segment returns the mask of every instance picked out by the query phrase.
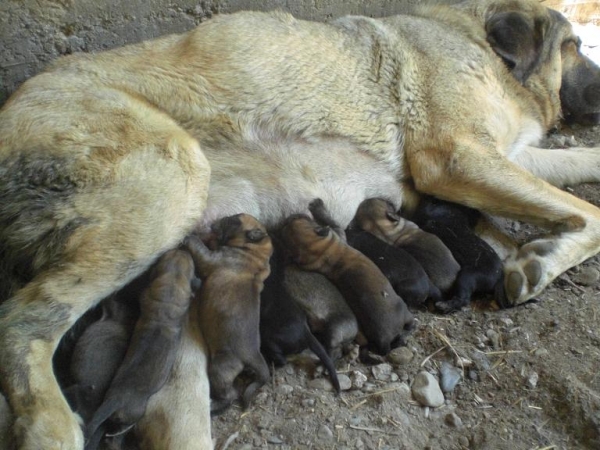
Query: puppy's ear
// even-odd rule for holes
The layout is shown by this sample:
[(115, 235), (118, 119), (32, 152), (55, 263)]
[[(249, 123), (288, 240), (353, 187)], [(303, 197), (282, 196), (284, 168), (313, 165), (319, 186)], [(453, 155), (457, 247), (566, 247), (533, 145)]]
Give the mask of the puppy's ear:
[(391, 221), (395, 223), (397, 223), (400, 221), (400, 217), (395, 213), (388, 211), (386, 213), (386, 218)]
[(519, 82), (524, 83), (532, 73), (538, 62), (542, 46), (544, 31), (544, 23), (542, 19), (535, 19), (518, 12), (501, 12), (493, 15), (486, 23), (487, 40), (497, 55), (501, 57), (514, 76)]
[(246, 232), (246, 237), (249, 242), (258, 242), (265, 238), (268, 234), (257, 228), (256, 228)]
[(331, 229), (327, 226), (323, 226), (321, 227), (317, 227), (315, 230), (316, 234), (321, 237), (325, 237), (329, 235)]

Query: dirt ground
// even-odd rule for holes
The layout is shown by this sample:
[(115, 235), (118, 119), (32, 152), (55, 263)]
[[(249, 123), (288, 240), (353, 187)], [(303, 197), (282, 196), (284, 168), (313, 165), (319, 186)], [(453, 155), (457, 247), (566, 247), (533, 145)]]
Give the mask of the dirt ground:
[[(336, 364), (345, 391), (336, 396), (314, 356), (307, 354), (291, 359), (287, 366), (275, 370), (270, 384), (264, 387), (251, 408), (245, 411), (235, 407), (213, 420), (213, 434), (217, 449), (432, 449), (478, 449), (501, 450), (600, 449), (600, 282), (600, 258), (594, 257), (566, 273), (545, 290), (537, 302), (506, 310), (495, 310), (482, 302), (450, 316), (442, 316), (423, 311), (415, 311), (420, 326), (409, 340), (407, 347), (396, 351), (379, 365), (365, 366), (349, 357)], [(428, 371), (438, 379), (444, 362), (457, 369), (461, 379), (452, 392), (446, 393), (444, 405), (438, 408), (421, 407), (411, 396), (411, 385), (419, 372)], [(600, 127), (565, 127), (548, 137), (548, 147), (600, 146)], [(584, 185), (567, 190), (600, 206), (600, 186)], [(520, 240), (538, 231), (515, 222), (504, 222), (504, 226)]]

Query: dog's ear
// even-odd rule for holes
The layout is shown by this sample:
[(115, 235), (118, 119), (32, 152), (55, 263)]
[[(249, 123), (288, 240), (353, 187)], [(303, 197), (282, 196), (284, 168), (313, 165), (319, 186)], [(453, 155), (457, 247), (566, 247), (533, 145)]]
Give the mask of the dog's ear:
[(514, 76), (519, 82), (524, 83), (531, 74), (539, 59), (543, 38), (543, 21), (539, 19), (533, 19), (519, 12), (501, 12), (495, 14), (488, 19), (486, 23), (487, 40), (497, 55), (501, 57)]
[(317, 235), (321, 237), (324, 237), (328, 236), (330, 231), (330, 227), (326, 226), (321, 226), (314, 229)]
[(265, 238), (268, 234), (257, 228), (256, 228), (246, 232), (246, 237), (249, 242), (258, 242)]

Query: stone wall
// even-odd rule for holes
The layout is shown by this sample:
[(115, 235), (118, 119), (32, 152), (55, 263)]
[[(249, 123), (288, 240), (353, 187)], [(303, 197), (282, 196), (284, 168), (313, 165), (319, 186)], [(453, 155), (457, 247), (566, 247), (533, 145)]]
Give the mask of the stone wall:
[(98, 51), (170, 33), (186, 31), (215, 14), (248, 9), (268, 10), (277, 8), (288, 11), (301, 18), (321, 20), (346, 14), (361, 14), (373, 16), (388, 15), (398, 11), (402, 4), (420, 2), (418, 0), (204, 0), (0, 0), (0, 105), (26, 79), (37, 73), (50, 61), (61, 55), (79, 51)]

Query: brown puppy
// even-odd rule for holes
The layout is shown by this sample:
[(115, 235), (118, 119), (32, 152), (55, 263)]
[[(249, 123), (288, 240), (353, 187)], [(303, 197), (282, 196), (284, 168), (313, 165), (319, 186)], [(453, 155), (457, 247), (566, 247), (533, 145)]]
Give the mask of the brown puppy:
[(367, 340), (369, 349), (383, 356), (402, 343), (405, 332), (410, 330), (414, 327), (413, 317), (403, 300), (397, 295), (387, 279), (371, 261), (359, 252), (344, 243), (341, 237), (327, 226), (322, 226), (306, 215), (295, 214), (289, 217), (285, 222), (281, 232), (281, 236), (292, 259), (300, 268), (321, 273), (329, 278), (338, 288), (355, 314), (360, 328)]
[(251, 216), (245, 213), (224, 218), (214, 223), (211, 228), (216, 235), (216, 249), (211, 252), (197, 236), (188, 236), (186, 243), (193, 257), (196, 268), (203, 281), (203, 286), (199, 293), (199, 309), (198, 320), (208, 348), (209, 356), (208, 370), (213, 413), (220, 413), (239, 397), (233, 383), (246, 368), (253, 372), (254, 380), (246, 388), (242, 397), (244, 406), (248, 406), (257, 389), (269, 380), (269, 368), (260, 352), (259, 320), (260, 316), (260, 296), (264, 281), (270, 273), (269, 262), (273, 249), (271, 241), (264, 226)]
[(452, 287), (460, 270), (460, 266), (442, 240), (433, 234), (423, 231), (414, 223), (399, 216), (390, 202), (380, 198), (372, 198), (364, 201), (360, 204), (354, 219), (355, 226), (374, 235), (388, 244), (401, 248), (412, 255), (422, 266), (432, 282), (438, 287), (443, 294), (448, 292)]
[(345, 348), (356, 338), (358, 331), (358, 323), (352, 311), (348, 306), (340, 292), (325, 276), (320, 273), (302, 270), (292, 264), (285, 267), (284, 285), (287, 292), (296, 303), (301, 306), (307, 315), (310, 329), (324, 346), (329, 355), (335, 360), (342, 356)]
[(192, 295), (191, 285), (194, 274), (194, 263), (188, 252), (181, 250), (171, 250), (164, 254), (158, 261), (151, 276), (151, 283), (140, 297), (140, 317), (136, 324), (128, 351), (107, 392), (102, 403), (86, 428), (86, 434), (89, 439), (85, 449), (92, 449), (97, 446), (105, 430), (107, 421), (121, 429), (133, 426), (144, 414), (149, 397), (161, 389), (167, 380), (174, 362), (181, 337), (183, 323), (187, 313)]

